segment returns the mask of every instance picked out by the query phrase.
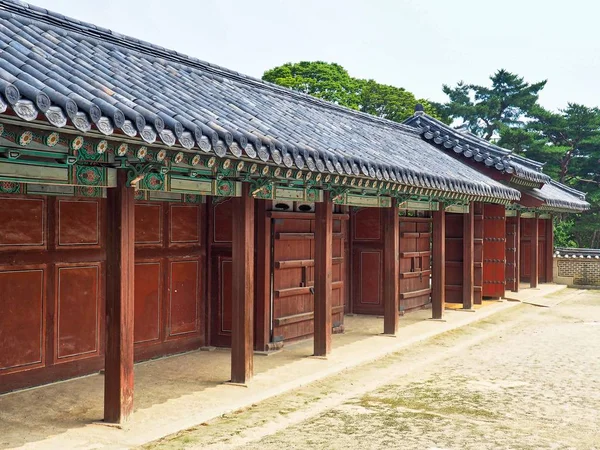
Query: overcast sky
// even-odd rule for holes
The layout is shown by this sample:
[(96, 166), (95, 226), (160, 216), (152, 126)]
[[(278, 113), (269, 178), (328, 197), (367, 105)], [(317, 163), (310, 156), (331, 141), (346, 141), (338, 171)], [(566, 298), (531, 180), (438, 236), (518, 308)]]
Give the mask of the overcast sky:
[(340, 63), (355, 77), (372, 78), (379, 82), (403, 87), (418, 96), (438, 101), (447, 100), (441, 90), (442, 84), (454, 84), (460, 80), (484, 85), (491, 73), (500, 68), (518, 73), (530, 82), (548, 79), (548, 83), (541, 95), (541, 103), (548, 108), (563, 108), (569, 101), (594, 106), (600, 106), (600, 2), (592, 0), (453, 0), (120, 0), (32, 0), (34, 4), (141, 39), (259, 78), (265, 70), (287, 62), (306, 60), (320, 60)]

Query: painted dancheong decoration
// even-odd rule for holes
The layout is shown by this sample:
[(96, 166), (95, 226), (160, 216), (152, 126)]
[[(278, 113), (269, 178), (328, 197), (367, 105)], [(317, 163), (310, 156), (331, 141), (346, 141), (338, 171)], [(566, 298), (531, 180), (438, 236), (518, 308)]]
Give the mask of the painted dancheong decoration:
[(344, 331), (345, 313), (384, 315), (384, 333), (396, 334), (399, 314), (431, 305), (433, 318), (442, 318), (446, 301), (462, 303), (467, 310), (487, 297), (501, 297), (506, 289), (519, 289), (519, 275), (532, 283), (551, 280), (552, 213), (584, 211), (588, 206), (582, 194), (549, 179), (541, 164), (459, 132), (419, 111), (403, 125), (335, 105), (30, 5), (0, 0), (0, 210), (11, 212), (0, 217), (0, 293), (0, 345), (0, 393), (105, 369), (105, 421), (124, 422), (133, 411), (133, 362), (211, 345), (231, 346), (232, 380), (243, 384), (252, 378), (253, 350), (269, 351), (296, 340), (314, 336), (315, 355), (326, 356), (331, 350), (331, 333)]

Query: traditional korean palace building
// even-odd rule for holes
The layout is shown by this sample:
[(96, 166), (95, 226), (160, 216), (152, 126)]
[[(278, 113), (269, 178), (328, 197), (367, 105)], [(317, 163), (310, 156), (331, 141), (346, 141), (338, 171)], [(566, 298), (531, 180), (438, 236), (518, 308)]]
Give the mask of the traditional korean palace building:
[(522, 280), (552, 282), (552, 213), (587, 210), (584, 194), (554, 182), (542, 172), (543, 165), (455, 130), (419, 111), (403, 125), (363, 114), (30, 5), (0, 0), (0, 393), (105, 370), (105, 421), (124, 422), (133, 410), (133, 362), (211, 345), (231, 347), (231, 381), (245, 384), (253, 375), (253, 350), (268, 351), (313, 335), (315, 356), (330, 353), (331, 333), (343, 331), (345, 313), (384, 315), (384, 333), (396, 333), (399, 312), (431, 305), (433, 318), (442, 318), (445, 302), (458, 302), (468, 309), (485, 297), (500, 298)]

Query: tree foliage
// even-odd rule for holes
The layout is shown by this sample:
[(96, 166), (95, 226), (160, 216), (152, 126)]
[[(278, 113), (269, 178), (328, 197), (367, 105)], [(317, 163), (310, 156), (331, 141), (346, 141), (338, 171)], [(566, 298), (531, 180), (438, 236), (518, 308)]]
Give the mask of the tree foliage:
[(393, 121), (400, 122), (411, 116), (417, 103), (423, 104), (425, 112), (439, 118), (437, 110), (426, 100), (417, 98), (410, 92), (402, 88), (389, 85), (381, 84), (371, 79), (367, 80), (351, 77), (343, 67), (337, 64), (318, 61), (312, 62), (305, 61), (297, 63), (288, 63), (266, 71), (261, 79), (350, 108)]
[(443, 91), (451, 100), (442, 107), (441, 113), (453, 119), (462, 119), (464, 125), (473, 133), (490, 141), (500, 130), (504, 126), (513, 127), (523, 125), (533, 109), (537, 104), (539, 93), (546, 84), (546, 80), (531, 84), (524, 82), (524, 78), (500, 68), (491, 78), (491, 87), (465, 83), (461, 81), (454, 87), (443, 84)]
[(460, 83), (455, 88), (443, 87), (450, 100), (441, 107), (442, 113), (448, 115), (451, 120), (461, 119), (464, 126), (477, 135), (530, 158), (545, 163), (544, 172), (561, 182), (585, 192), (592, 207), (590, 211), (565, 221), (558, 220), (554, 231), (558, 233), (560, 242), (585, 246), (600, 246), (600, 132), (600, 109), (570, 102), (567, 107), (556, 112), (546, 110), (538, 104), (538, 97), (546, 82), (528, 83), (520, 76), (501, 69), (491, 77), (492, 87), (485, 87)]

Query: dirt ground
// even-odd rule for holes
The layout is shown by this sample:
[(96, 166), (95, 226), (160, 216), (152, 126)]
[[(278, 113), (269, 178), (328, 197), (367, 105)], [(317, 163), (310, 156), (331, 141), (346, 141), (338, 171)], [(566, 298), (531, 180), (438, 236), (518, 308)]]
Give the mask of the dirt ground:
[(149, 449), (201, 448), (206, 449), (341, 449), (345, 448), (378, 449), (600, 449), (600, 292), (565, 290), (557, 295), (558, 306), (543, 308), (524, 304), (470, 325), (438, 336), (401, 352), (311, 384), (145, 446)]

